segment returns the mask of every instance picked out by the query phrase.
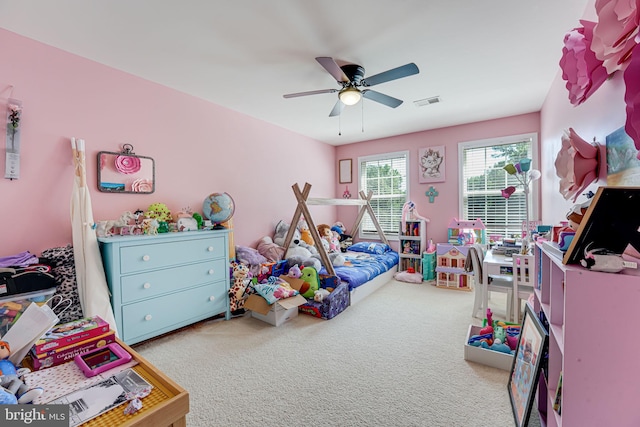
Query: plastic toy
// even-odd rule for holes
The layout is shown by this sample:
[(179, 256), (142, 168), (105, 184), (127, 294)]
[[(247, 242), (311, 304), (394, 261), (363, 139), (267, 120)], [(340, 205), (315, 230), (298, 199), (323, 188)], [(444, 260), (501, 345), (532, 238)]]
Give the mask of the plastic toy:
[(100, 347), (92, 351), (74, 356), (74, 360), (86, 377), (92, 377), (127, 362), (131, 360), (132, 356), (117, 343), (111, 343), (103, 347)]
[(5, 403), (12, 404), (16, 403), (21, 404), (31, 403), (35, 399), (43, 394), (44, 390), (38, 387), (34, 388), (30, 388), (22, 381), (21, 376), (28, 372), (28, 369), (17, 369), (13, 363), (8, 359), (11, 353), (9, 344), (5, 341), (0, 341), (0, 390), (5, 392), (0, 394), (0, 403)]
[(448, 228), (448, 242), (454, 244), (467, 245), (476, 243), (481, 244), (486, 244), (486, 228), (481, 219), (479, 218), (473, 221), (459, 220), (457, 218), (453, 218), (450, 222)]

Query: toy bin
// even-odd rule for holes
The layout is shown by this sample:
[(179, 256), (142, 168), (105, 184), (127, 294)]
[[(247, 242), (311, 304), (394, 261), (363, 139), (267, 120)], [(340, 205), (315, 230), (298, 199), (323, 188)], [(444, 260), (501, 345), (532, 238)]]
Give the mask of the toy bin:
[(312, 299), (308, 299), (306, 303), (298, 307), (298, 310), (302, 313), (327, 320), (331, 319), (339, 314), (346, 309), (349, 305), (350, 298), (349, 293), (348, 284), (345, 282), (340, 283), (340, 279), (334, 276), (335, 279), (321, 281), (322, 288), (333, 287), (328, 284), (338, 282), (339, 283), (329, 295), (321, 302), (317, 302)]
[(0, 337), (5, 335), (31, 303), (34, 302), (40, 305), (44, 304), (52, 297), (57, 288), (53, 287), (48, 289), (13, 295), (9, 297), (0, 298)]
[(478, 363), (500, 369), (510, 371), (512, 366), (514, 355), (474, 346), (468, 344), (470, 337), (480, 333), (481, 327), (472, 325), (470, 325), (466, 340), (464, 346), (464, 359), (470, 361)]

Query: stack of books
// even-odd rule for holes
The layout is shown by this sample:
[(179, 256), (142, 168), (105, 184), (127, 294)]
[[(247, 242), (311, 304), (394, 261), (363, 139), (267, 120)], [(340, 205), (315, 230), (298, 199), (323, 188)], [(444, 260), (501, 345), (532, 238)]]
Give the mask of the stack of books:
[(109, 324), (100, 317), (96, 316), (89, 318), (83, 318), (73, 321), (56, 325), (34, 344), (29, 353), (33, 370), (39, 370), (71, 361), (76, 355), (85, 353), (113, 342), (115, 342), (115, 332), (111, 330)]

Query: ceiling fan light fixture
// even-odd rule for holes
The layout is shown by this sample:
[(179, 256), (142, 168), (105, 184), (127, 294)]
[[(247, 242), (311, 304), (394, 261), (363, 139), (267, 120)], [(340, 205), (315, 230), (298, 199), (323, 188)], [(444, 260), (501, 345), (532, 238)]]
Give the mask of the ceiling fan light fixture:
[(343, 89), (339, 92), (339, 98), (342, 103), (349, 106), (357, 104), (360, 100), (362, 96), (361, 92), (357, 88), (351, 87)]

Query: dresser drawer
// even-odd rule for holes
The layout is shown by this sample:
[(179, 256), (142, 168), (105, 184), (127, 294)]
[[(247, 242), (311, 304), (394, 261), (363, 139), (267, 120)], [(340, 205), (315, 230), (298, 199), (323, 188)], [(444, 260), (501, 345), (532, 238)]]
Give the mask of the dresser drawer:
[(167, 267), (186, 263), (204, 261), (224, 257), (226, 248), (225, 238), (221, 237), (213, 237), (211, 238), (195, 239), (170, 242), (158, 243), (150, 245), (143, 245), (125, 246), (120, 248), (120, 272), (124, 274)]
[(223, 259), (215, 260), (169, 268), (134, 274), (126, 276), (121, 276), (120, 280), (121, 292), (121, 303), (125, 304), (139, 300), (155, 297), (164, 294), (212, 282), (225, 281), (225, 276), (229, 274), (226, 266), (227, 262)]
[(138, 337), (146, 337), (166, 332), (199, 320), (207, 318), (225, 311), (227, 307), (227, 293), (225, 283), (222, 282), (190, 289), (185, 291), (166, 295), (156, 298), (122, 306), (122, 334), (125, 342), (136, 342)]

